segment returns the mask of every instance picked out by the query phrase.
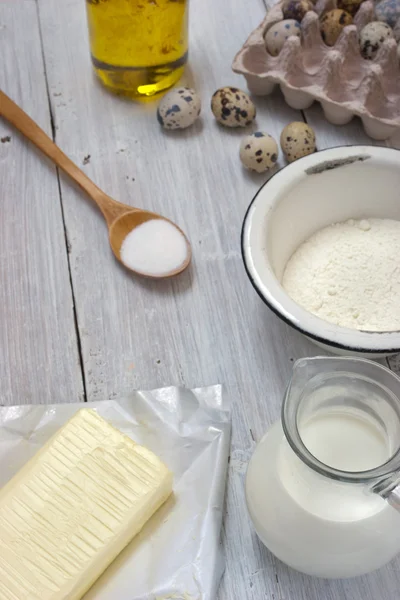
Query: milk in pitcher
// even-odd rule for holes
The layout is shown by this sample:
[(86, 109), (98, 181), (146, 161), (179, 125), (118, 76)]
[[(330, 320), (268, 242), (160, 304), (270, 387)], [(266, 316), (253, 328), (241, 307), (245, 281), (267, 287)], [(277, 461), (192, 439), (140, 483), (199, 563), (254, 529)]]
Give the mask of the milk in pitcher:
[[(318, 373), (315, 381), (308, 371), (305, 379), (306, 393), (301, 389), (298, 394), (289, 389), (285, 402), (290, 404), (292, 392), (293, 407), (283, 411), (282, 419), (269, 430), (257, 447), (249, 465), (246, 484), (246, 495), (249, 512), (261, 540), (277, 557), (295, 569), (314, 576), (333, 578), (350, 577), (370, 572), (389, 562), (400, 550), (400, 514), (380, 495), (373, 492), (373, 481), (382, 476), (382, 466), (392, 464), (398, 452), (400, 426), (400, 403), (388, 389), (386, 398), (374, 381), (359, 381), (350, 374), (350, 388), (341, 371), (331, 377), (321, 379)], [(321, 359), (327, 361), (358, 361), (358, 359), (336, 359)], [(364, 402), (366, 394), (370, 400)], [(319, 370), (323, 363), (317, 363)], [(399, 426), (396, 430), (396, 418)]]

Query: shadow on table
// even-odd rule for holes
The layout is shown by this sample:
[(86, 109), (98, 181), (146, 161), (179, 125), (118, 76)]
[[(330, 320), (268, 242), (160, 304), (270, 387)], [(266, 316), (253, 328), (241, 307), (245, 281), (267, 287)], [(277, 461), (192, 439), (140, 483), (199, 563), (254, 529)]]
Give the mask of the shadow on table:
[(192, 264), (181, 274), (171, 278), (161, 279), (157, 280), (138, 276), (132, 273), (131, 276), (125, 267), (116, 261), (116, 268), (121, 269), (126, 274), (131, 277), (131, 281), (132, 285), (141, 287), (143, 289), (150, 292), (155, 295), (160, 297), (174, 295), (182, 295), (190, 291), (192, 287), (194, 279), (194, 269)]
[(365, 576), (348, 579), (321, 579), (304, 575), (288, 567), (267, 550), (254, 534), (254, 544), (259, 546), (258, 554), (260, 561), (259, 568), (251, 575), (250, 579), (254, 593), (253, 598), (265, 597), (258, 594), (261, 589), (272, 591), (271, 599), (280, 600), (371, 600), (394, 600), (399, 597), (400, 583), (400, 559), (398, 558), (376, 572)]

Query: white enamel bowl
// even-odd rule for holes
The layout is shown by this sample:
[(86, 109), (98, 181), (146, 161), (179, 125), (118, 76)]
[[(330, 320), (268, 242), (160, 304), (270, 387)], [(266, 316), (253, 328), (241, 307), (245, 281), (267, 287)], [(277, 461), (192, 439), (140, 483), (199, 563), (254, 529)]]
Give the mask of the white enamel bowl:
[(319, 345), (337, 354), (363, 355), (372, 358), (382, 357), (400, 352), (400, 331), (386, 332), (373, 332), (359, 331), (331, 324), (310, 313), (291, 299), (280, 284), (288, 260), (301, 243), (318, 230), (333, 223), (350, 219), (373, 218), (388, 218), (400, 220), (400, 150), (369, 146), (347, 146), (321, 151), (298, 160), (279, 171), (261, 188), (253, 200), (245, 216), (242, 232), (242, 251), (245, 267), (250, 280), (263, 301), (283, 320)]

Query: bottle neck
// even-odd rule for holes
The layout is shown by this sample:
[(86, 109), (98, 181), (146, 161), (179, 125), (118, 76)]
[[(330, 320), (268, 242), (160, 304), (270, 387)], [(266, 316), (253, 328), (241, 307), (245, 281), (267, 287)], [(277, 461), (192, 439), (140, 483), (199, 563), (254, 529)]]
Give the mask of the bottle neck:
[[(364, 359), (334, 358), (319, 357), (311, 359), (303, 359), (295, 363), (293, 377), (285, 396), (282, 409), (282, 425), (288, 442), (295, 454), (311, 469), (329, 479), (349, 483), (365, 484), (369, 489), (373, 489), (376, 483), (395, 476), (400, 469), (400, 451), (397, 443), (400, 438), (400, 380), (387, 369)], [(321, 436), (321, 453), (315, 451), (315, 447), (306, 446), (302, 433), (311, 421), (324, 421), (325, 416), (337, 418), (337, 433), (335, 441), (339, 442), (339, 451), (343, 432), (342, 421), (357, 421), (361, 427), (370, 428), (373, 443), (374, 435), (380, 436), (383, 446), (382, 452), (375, 452), (373, 444), (368, 448), (370, 460), (364, 461), (367, 454), (362, 437), (358, 436), (355, 443), (350, 435), (353, 449), (359, 451), (359, 460), (325, 462), (326, 451), (323, 427), (315, 431)], [(364, 437), (368, 440), (368, 431)], [(393, 502), (397, 501), (393, 494)]]

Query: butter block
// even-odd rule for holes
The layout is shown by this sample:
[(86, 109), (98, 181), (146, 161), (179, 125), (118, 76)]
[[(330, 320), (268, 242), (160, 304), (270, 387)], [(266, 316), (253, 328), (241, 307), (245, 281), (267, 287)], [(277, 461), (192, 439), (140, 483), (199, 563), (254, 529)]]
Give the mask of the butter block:
[(0, 600), (79, 600), (121, 551), (141, 529), (172, 492), (172, 475), (158, 457), (120, 432), (92, 410), (82, 409), (53, 436), (49, 441), (0, 491)]

